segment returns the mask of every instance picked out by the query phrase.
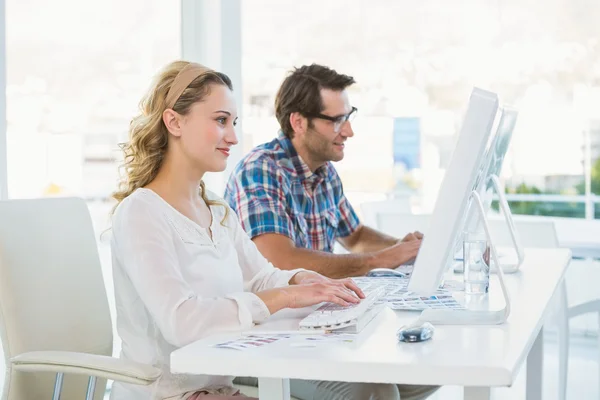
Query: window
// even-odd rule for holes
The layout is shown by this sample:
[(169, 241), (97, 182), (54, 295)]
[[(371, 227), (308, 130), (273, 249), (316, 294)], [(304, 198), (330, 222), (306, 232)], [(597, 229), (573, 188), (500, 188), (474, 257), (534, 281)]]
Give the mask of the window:
[[(73, 0), (41, 1), (37, 0), (17, 1), (8, 0), (7, 6), (7, 105), (8, 177), (9, 196), (13, 198), (36, 197), (52, 194), (70, 194), (90, 198), (108, 197), (116, 184), (117, 144), (126, 138), (129, 121), (136, 111), (138, 102), (157, 70), (180, 55), (179, 1), (151, 1), (131, 0), (124, 2), (113, 0), (97, 3), (95, 7)], [(100, 183), (94, 179), (100, 172), (104, 177)]]
[[(584, 128), (589, 127), (592, 138), (592, 167), (597, 159), (594, 120), (599, 120), (597, 102), (600, 71), (597, 67), (600, 54), (599, 27), (600, 6), (588, 2), (556, 0), (549, 2), (510, 0), (499, 2), (426, 0), (418, 2), (403, 0), (304, 1), (301, 5), (293, 0), (258, 0), (242, 4), (243, 29), (244, 139), (246, 149), (275, 137), (277, 124), (273, 115), (274, 94), (285, 75), (292, 67), (314, 62), (327, 65), (356, 78), (358, 84), (350, 89), (351, 102), (361, 110), (354, 123), (355, 137), (348, 142), (345, 159), (337, 165), (348, 195), (356, 206), (362, 201), (391, 196), (412, 198), (413, 211), (431, 212), (441, 179), (450, 158), (469, 92), (474, 85), (497, 92), (503, 101), (519, 108), (520, 114), (502, 176), (509, 191), (520, 193), (536, 192), (563, 195), (584, 193)], [(584, 203), (551, 203), (544, 200), (538, 203), (513, 203), (514, 212), (584, 217)]]
[[(137, 110), (138, 103), (150, 83), (152, 76), (164, 65), (180, 57), (180, 0), (108, 0), (90, 3), (73, 0), (6, 0), (7, 121), (8, 189), (10, 198), (29, 198), (49, 196), (80, 196), (87, 200), (98, 238), (108, 226), (108, 213), (112, 205), (108, 200), (116, 187), (120, 157), (117, 144), (126, 140), (129, 122)], [(114, 304), (109, 244), (99, 240), (100, 255), (114, 323)]]

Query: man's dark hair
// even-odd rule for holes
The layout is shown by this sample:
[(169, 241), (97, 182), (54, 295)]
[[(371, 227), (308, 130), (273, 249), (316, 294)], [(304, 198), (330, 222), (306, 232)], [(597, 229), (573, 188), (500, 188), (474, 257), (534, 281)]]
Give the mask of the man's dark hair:
[(320, 89), (328, 89), (336, 91), (341, 91), (355, 83), (354, 77), (338, 73), (334, 70), (324, 66), (316, 64), (293, 69), (291, 74), (286, 77), (278, 91), (275, 101), (275, 114), (282, 130), (288, 138), (292, 138), (294, 133), (289, 119), (292, 113), (298, 112), (306, 116), (315, 115), (320, 113), (324, 110), (322, 99), (320, 93)]

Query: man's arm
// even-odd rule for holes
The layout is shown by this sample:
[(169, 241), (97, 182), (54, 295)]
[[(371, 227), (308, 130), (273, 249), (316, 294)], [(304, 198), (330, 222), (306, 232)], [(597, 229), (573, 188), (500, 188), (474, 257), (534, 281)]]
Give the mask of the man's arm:
[(252, 239), (262, 254), (275, 266), (281, 269), (288, 270), (303, 268), (314, 271), (331, 278), (338, 278), (364, 275), (374, 268), (394, 268), (415, 258), (420, 246), (420, 240), (416, 240), (397, 244), (382, 250), (356, 254), (337, 254), (301, 248), (297, 248), (292, 240), (284, 235), (278, 234), (262, 234)]
[(409, 233), (401, 240), (393, 237), (364, 225), (360, 225), (351, 235), (344, 237), (339, 237), (338, 240), (345, 248), (353, 253), (364, 253), (380, 251), (397, 244), (401, 242), (406, 242), (414, 240), (421, 240), (423, 236), (420, 232)]
[(399, 239), (390, 236), (364, 225), (360, 225), (351, 235), (338, 238), (338, 240), (345, 248), (353, 253), (364, 253), (378, 251), (394, 245), (398, 243)]

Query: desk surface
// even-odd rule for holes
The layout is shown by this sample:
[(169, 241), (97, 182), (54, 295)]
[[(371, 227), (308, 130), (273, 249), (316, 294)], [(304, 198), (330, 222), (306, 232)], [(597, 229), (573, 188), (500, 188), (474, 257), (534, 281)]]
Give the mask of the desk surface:
[[(543, 324), (548, 305), (565, 273), (571, 257), (570, 251), (563, 249), (526, 249), (525, 261), (519, 273), (505, 276), (511, 297), (512, 311), (507, 324), (496, 326), (437, 326), (434, 338), (427, 342), (411, 344), (397, 342), (395, 332), (400, 326), (417, 318), (418, 312), (396, 312), (386, 309), (361, 333), (356, 344), (320, 343), (316, 347), (306, 348), (290, 346), (290, 342), (302, 340), (297, 337), (279, 341), (262, 347), (243, 351), (213, 348), (213, 344), (238, 337), (237, 333), (221, 334), (198, 341), (171, 353), (171, 370), (180, 373), (307, 379), (415, 384), (478, 386), (507, 386), (512, 384)], [(272, 316), (272, 320), (256, 328), (261, 330), (274, 329), (293, 329), (310, 310), (285, 310)], [(500, 289), (494, 276), (491, 285), (490, 303), (497, 303)]]

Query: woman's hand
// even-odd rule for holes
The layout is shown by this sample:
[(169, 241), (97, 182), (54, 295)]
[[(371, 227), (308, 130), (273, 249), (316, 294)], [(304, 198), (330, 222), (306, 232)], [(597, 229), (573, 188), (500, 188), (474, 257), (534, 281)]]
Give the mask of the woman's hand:
[(365, 297), (362, 292), (351, 279), (333, 280), (323, 277), (323, 280), (299, 284), (280, 289), (285, 295), (287, 299), (286, 304), (286, 308), (300, 308), (310, 306), (324, 302), (330, 302), (345, 307), (350, 305), (359, 303), (361, 298)]
[(303, 284), (318, 283), (331, 283), (333, 282), (344, 286), (354, 292), (361, 299), (365, 298), (365, 296), (361, 289), (357, 286), (353, 280), (349, 278), (341, 279), (332, 279), (324, 276), (316, 272), (312, 271), (302, 271), (294, 275), (288, 284), (293, 285)]
[(289, 284), (294, 285), (305, 283), (326, 282), (330, 281), (330, 279), (316, 272), (312, 271), (302, 271), (297, 273), (290, 279)]
[(318, 283), (328, 284), (339, 287), (342, 287), (349, 290), (361, 299), (365, 298), (365, 296), (361, 289), (357, 286), (353, 280), (349, 278), (343, 279), (332, 279), (324, 276), (316, 272), (312, 271), (301, 271), (292, 277), (290, 281), (290, 285), (305, 285), (309, 284)]
[(281, 288), (264, 291), (256, 294), (265, 302), (271, 313), (276, 312), (284, 308), (300, 308), (310, 306), (324, 302), (331, 302), (345, 307), (360, 302), (360, 299), (366, 298), (364, 294), (352, 279), (331, 279), (312, 271), (302, 271), (295, 275), (290, 281), (290, 286)]

